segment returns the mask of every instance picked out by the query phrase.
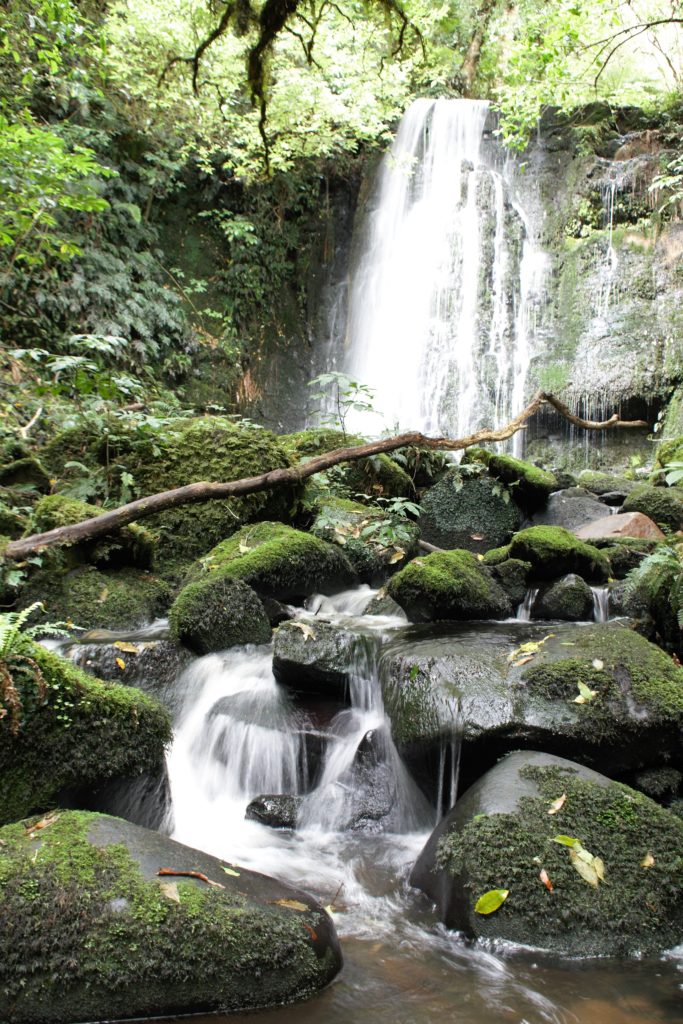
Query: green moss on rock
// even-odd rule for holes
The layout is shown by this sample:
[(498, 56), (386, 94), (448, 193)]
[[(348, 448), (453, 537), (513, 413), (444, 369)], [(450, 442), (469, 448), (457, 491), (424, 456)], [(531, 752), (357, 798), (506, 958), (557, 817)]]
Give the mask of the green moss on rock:
[(508, 486), (516, 502), (527, 512), (532, 512), (544, 506), (551, 492), (557, 490), (559, 485), (554, 474), (532, 464), (509, 455), (502, 455), (487, 453), (485, 464), (490, 475)]
[(33, 487), (42, 493), (50, 490), (50, 479), (48, 473), (39, 460), (33, 457), (24, 457), (0, 467), (0, 486), (7, 487), (13, 487), (17, 485), (27, 485)]
[(582, 578), (574, 574), (568, 574), (555, 582), (541, 592), (534, 603), (532, 610), (532, 618), (554, 619), (566, 621), (578, 621), (591, 619), (593, 615), (593, 595), (591, 589)]
[[(133, 523), (92, 542), (83, 542), (75, 546), (77, 558), (102, 566), (133, 566), (146, 569), (151, 568), (153, 561), (155, 541), (150, 531), (140, 524)], [(42, 498), (34, 508), (34, 532), (46, 532), (53, 529), (76, 524), (103, 514), (103, 508), (53, 493)]]
[[(464, 795), (423, 852), (412, 879), (436, 898), (446, 923), (478, 938), (503, 939), (571, 955), (589, 956), (655, 954), (679, 942), (683, 925), (683, 822), (644, 795), (564, 760), (541, 754), (519, 753), (507, 757)], [(605, 879), (596, 886), (589, 885), (573, 866), (569, 848), (552, 841), (557, 833), (577, 839), (588, 853), (603, 860)], [(473, 912), (478, 897), (492, 889), (509, 889), (509, 897), (496, 913), (486, 916)], [(548, 808), (562, 793), (567, 797), (559, 813), (549, 818)], [(543, 867), (553, 883), (550, 893), (538, 878)], [(651, 852), (654, 864), (645, 870), (641, 863)], [(431, 883), (426, 873), (431, 863), (436, 874)]]
[(661, 529), (677, 532), (683, 528), (683, 501), (679, 488), (653, 487), (646, 484), (640, 484), (628, 496), (622, 508), (622, 512), (640, 512), (652, 519)]
[(241, 580), (219, 575), (190, 584), (183, 589), (170, 609), (169, 620), (172, 638), (187, 646), (197, 654), (202, 655), (226, 649), (236, 645), (268, 643), (271, 635), (269, 620), (262, 603), (252, 588)]
[(510, 544), (490, 549), (483, 554), (483, 561), (486, 566), (496, 566), (508, 560), (510, 556)]
[(405, 519), (391, 515), (381, 508), (365, 505), (346, 499), (334, 497), (326, 497), (319, 502), (317, 515), (311, 528), (313, 535), (321, 539), (340, 546), (362, 582), (380, 583), (390, 571), (396, 570), (417, 552), (417, 543), (420, 532), (418, 526)]
[(170, 601), (170, 590), (166, 583), (150, 573), (131, 568), (102, 571), (93, 566), (83, 566), (72, 570), (57, 568), (41, 570), (32, 576), (20, 595), (21, 608), (39, 600), (45, 604), (45, 617), (50, 620), (72, 621), (81, 628), (130, 628), (143, 625), (163, 614), (168, 608)]
[(486, 567), (470, 552), (462, 550), (435, 553), (414, 560), (388, 583), (388, 593), (404, 610), (411, 621), (460, 620), (487, 618), (503, 618), (511, 613), (512, 607), (508, 596)]
[[(0, 1017), (9, 1024), (60, 1024), (116, 1018), (169, 1016), (210, 1011), (225, 1013), (279, 1004), (312, 995), (332, 978), (342, 964), (338, 944), (329, 916), (307, 894), (242, 868), (227, 875), (220, 860), (118, 819), (80, 812), (61, 812), (57, 820), (34, 838), (23, 822), (0, 831), (0, 895), (3, 911), (0, 927)], [(195, 871), (220, 884), (217, 888), (194, 878), (157, 878), (159, 867)]]
[(440, 481), (423, 496), (420, 528), (424, 539), (439, 547), (465, 549), (477, 552), (483, 552), (506, 541), (521, 523), (521, 516), (518, 508), (501, 489), (500, 485), (484, 476), (468, 477), (456, 466), (443, 476)]
[(609, 561), (606, 555), (593, 546), (581, 541), (568, 531), (560, 527), (548, 526), (535, 526), (518, 532), (512, 539), (509, 549), (510, 557), (517, 558), (531, 563), (534, 577), (540, 580), (547, 580), (571, 573), (575, 573), (585, 578), (602, 580), (608, 578), (610, 570)]
[[(412, 479), (390, 455), (382, 453), (378, 455), (334, 467), (327, 474), (333, 489), (338, 496), (351, 498), (357, 494), (368, 494), (375, 497), (414, 497), (415, 490)], [(340, 448), (350, 447), (365, 443), (365, 439), (356, 435), (345, 435), (340, 431), (327, 428), (316, 428), (282, 436), (281, 441), (296, 462)]]
[(11, 736), (8, 718), (0, 719), (0, 822), (12, 821), (50, 806), (65, 787), (96, 785), (115, 776), (129, 776), (162, 769), (164, 761), (164, 750), (172, 735), (168, 714), (160, 704), (135, 689), (102, 682), (86, 674), (61, 657), (34, 644), (28, 653), (42, 674), (46, 685), (45, 701), (39, 701), (33, 679), (33, 666), (26, 664), (23, 669), (24, 713), (21, 728), (16, 736)]

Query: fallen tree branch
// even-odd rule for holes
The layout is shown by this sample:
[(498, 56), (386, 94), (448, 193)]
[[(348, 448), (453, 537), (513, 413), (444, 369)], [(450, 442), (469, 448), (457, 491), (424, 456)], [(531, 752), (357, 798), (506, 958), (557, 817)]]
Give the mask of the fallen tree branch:
[(369, 457), (409, 446), (423, 449), (457, 451), (479, 444), (506, 440), (524, 427), (527, 421), (545, 404), (551, 405), (571, 423), (584, 429), (640, 428), (649, 426), (645, 421), (621, 421), (616, 413), (608, 419), (600, 422), (585, 420), (571, 413), (567, 406), (551, 395), (538, 391), (526, 408), (506, 425), (498, 429), (485, 428), (463, 438), (457, 439), (427, 437), (418, 432), (410, 432), (355, 446), (342, 448), (322, 454), (294, 467), (269, 471), (261, 475), (228, 482), (197, 482), (136, 500), (77, 524), (57, 528), (11, 542), (4, 551), (5, 558), (19, 560), (47, 548), (70, 545), (95, 539), (131, 523), (171, 508), (213, 500), (233, 498), (298, 482), (341, 463)]

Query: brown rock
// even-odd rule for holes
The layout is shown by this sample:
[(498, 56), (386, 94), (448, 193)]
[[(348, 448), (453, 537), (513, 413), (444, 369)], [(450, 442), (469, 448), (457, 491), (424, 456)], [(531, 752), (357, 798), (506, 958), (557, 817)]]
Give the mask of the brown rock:
[(626, 537), (644, 539), (661, 540), (665, 539), (665, 535), (651, 519), (642, 513), (638, 512), (627, 512), (600, 518), (584, 525), (573, 531), (577, 537), (583, 540), (589, 540), (604, 539), (612, 537)]

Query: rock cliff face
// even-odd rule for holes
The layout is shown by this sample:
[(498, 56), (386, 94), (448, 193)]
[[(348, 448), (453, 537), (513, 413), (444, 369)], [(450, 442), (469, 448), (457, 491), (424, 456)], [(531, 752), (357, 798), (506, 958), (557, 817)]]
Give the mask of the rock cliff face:
[[(675, 392), (683, 376), (683, 225), (655, 214), (661, 198), (650, 187), (677, 146), (674, 128), (634, 110), (611, 112), (595, 105), (567, 120), (548, 114), (527, 152), (510, 162), (496, 137), (494, 118), (489, 115), (480, 149), (483, 170), (475, 175), (479, 244), (475, 349), (473, 353), (481, 390), (480, 415), (490, 422), (500, 411), (501, 361), (519, 359), (514, 335), (524, 329), (527, 347), (526, 398), (539, 386), (561, 395), (583, 414), (598, 419), (620, 407), (624, 416), (655, 421), (660, 412), (667, 413), (664, 434), (681, 432), (680, 397)], [(309, 367), (311, 375), (323, 369), (343, 369), (348, 341), (346, 297), (373, 204), (371, 181), (377, 164), (372, 160), (355, 205), (348, 182), (338, 202), (329, 205), (334, 246), (315, 263), (307, 329), (311, 349), (291, 353), (290, 358)], [(649, 460), (654, 452), (645, 432), (603, 436), (579, 447), (557, 417), (540, 417), (528, 431), (527, 455), (556, 462), (596, 466), (625, 464), (633, 453)], [(496, 176), (505, 179), (502, 220)], [(493, 359), (492, 339), (496, 316), (500, 333)], [(530, 266), (529, 246), (533, 247), (537, 264)], [(348, 235), (357, 205), (352, 238)]]

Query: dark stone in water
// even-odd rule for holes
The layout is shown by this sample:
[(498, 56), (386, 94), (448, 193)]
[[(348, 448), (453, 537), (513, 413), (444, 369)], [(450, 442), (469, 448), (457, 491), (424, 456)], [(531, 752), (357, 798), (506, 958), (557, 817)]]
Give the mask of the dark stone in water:
[(531, 614), (533, 619), (554, 619), (568, 621), (585, 621), (593, 618), (593, 596), (590, 586), (579, 576), (575, 574), (568, 574), (540, 592), (533, 605)]
[(247, 807), (245, 814), (246, 818), (256, 821), (273, 828), (294, 830), (297, 826), (298, 813), (303, 797), (294, 795), (268, 794), (256, 797)]

